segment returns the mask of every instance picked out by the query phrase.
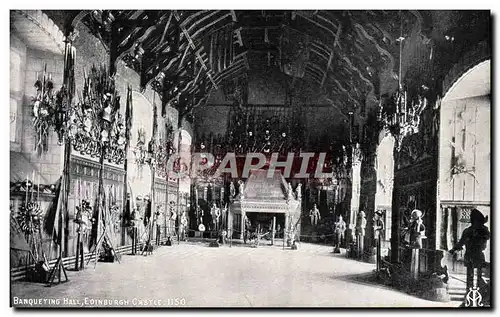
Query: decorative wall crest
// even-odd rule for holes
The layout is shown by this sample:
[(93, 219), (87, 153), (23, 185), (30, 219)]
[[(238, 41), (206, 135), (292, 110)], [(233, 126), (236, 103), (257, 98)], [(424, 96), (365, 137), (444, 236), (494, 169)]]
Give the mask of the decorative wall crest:
[(32, 121), (35, 132), (35, 151), (39, 153), (47, 152), (50, 133), (51, 129), (55, 127), (58, 123), (56, 96), (54, 93), (54, 85), (50, 73), (47, 77), (46, 70), (43, 73), (42, 79), (37, 79), (35, 85), (37, 92), (36, 96), (32, 99), (32, 114), (33, 116)]
[(139, 175), (139, 177), (142, 177), (142, 171), (143, 167), (146, 163), (147, 154), (146, 137), (146, 133), (145, 129), (141, 127), (141, 128), (138, 129), (138, 137), (136, 145), (133, 150), (133, 152), (135, 156), (135, 160), (137, 167)]
[(119, 113), (120, 101), (120, 97), (115, 89), (114, 81), (102, 66), (99, 70), (93, 66), (88, 76), (85, 74), (84, 87), (82, 93), (79, 97), (79, 101), (77, 105), (71, 108), (68, 123), (68, 135), (73, 141), (73, 146), (75, 150), (85, 155), (89, 155), (92, 157), (98, 157), (103, 154), (108, 161), (117, 164), (123, 164), (125, 156), (126, 135), (124, 118)]

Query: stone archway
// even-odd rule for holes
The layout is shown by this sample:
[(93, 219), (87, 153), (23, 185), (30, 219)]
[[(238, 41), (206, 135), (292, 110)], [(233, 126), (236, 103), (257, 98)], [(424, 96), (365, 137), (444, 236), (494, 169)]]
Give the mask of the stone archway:
[(64, 50), (64, 34), (54, 22), (44, 13), (40, 10), (13, 10), (11, 13), (11, 27), (26, 45), (33, 49), (50, 52), (54, 54), (63, 54)]
[[(464, 62), (456, 67), (450, 73), (449, 78), (455, 78), (444, 83), (445, 94), (441, 102), (439, 133), (439, 163), (438, 196), (437, 225), (436, 248), (443, 250), (449, 250), (458, 240), (462, 232), (468, 225), (468, 215), (472, 208), (477, 208), (485, 215), (490, 215), (490, 204), (491, 186), (490, 182), (491, 168), (491, 86), (490, 82), (491, 74), (491, 61), (483, 51), (479, 48), (475, 58), (471, 57), (468, 61), (476, 61), (474, 65)], [(462, 253), (456, 262), (447, 266), (453, 268), (451, 274), (464, 272)], [(486, 262), (490, 259), (489, 242), (485, 252)]]

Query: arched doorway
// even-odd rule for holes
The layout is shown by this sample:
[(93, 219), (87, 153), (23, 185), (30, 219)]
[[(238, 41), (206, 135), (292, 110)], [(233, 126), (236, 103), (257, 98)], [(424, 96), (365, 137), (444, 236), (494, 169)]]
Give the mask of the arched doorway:
[[(438, 198), (440, 204), (437, 220), (437, 248), (444, 250), (449, 250), (457, 243), (464, 229), (469, 226), (469, 219), (471, 208), (477, 208), (486, 216), (490, 216), (491, 208), (490, 202), (491, 148), (491, 86), (490, 82), (491, 72), (491, 60), (488, 59), (474, 66), (455, 80), (444, 96), (441, 103), (440, 132)], [(463, 250), (454, 261), (448, 264), (452, 274), (465, 274), (463, 259)], [(490, 261), (490, 248), (488, 243), (485, 251), (486, 263)], [(486, 226), (490, 227), (490, 222), (486, 222)]]

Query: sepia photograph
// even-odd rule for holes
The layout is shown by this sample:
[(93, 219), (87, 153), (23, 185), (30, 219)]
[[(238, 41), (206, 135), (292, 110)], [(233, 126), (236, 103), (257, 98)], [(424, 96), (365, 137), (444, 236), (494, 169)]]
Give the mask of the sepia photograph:
[(285, 9), (278, 9), (161, 9), (9, 10), (10, 116), (9, 136), (10, 276), (10, 310), (48, 308), (447, 308), (491, 309), (492, 205), (492, 14), (491, 10), (353, 9)]

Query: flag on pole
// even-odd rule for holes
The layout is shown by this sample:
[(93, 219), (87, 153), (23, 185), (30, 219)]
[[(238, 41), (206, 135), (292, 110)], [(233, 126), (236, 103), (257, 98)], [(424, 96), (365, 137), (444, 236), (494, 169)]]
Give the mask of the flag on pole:
[(157, 107), (155, 103), (153, 101), (153, 123), (151, 140), (149, 143), (149, 152), (154, 155), (156, 152), (158, 132)]
[(64, 63), (65, 67), (63, 76), (66, 80), (65, 84), (68, 92), (71, 97), (70, 98), (74, 95), (75, 89), (74, 67), (74, 63), (76, 55), (76, 49), (71, 44), (67, 44), (65, 48)]
[(132, 103), (133, 105), (132, 98), (132, 89), (130, 85), (129, 85), (127, 89), (126, 111), (125, 116), (126, 127), (127, 147), (129, 146), (131, 137), (131, 133), (133, 118), (133, 108)]
[(60, 219), (59, 215), (62, 209), (63, 203), (64, 205), (63, 199), (62, 190), (64, 190), (64, 177), (61, 177), (58, 184), (56, 194), (52, 201), (45, 218), (44, 225), (44, 230), (46, 234), (52, 236), (54, 242), (59, 245), (61, 240), (59, 234), (61, 229), (60, 226)]

